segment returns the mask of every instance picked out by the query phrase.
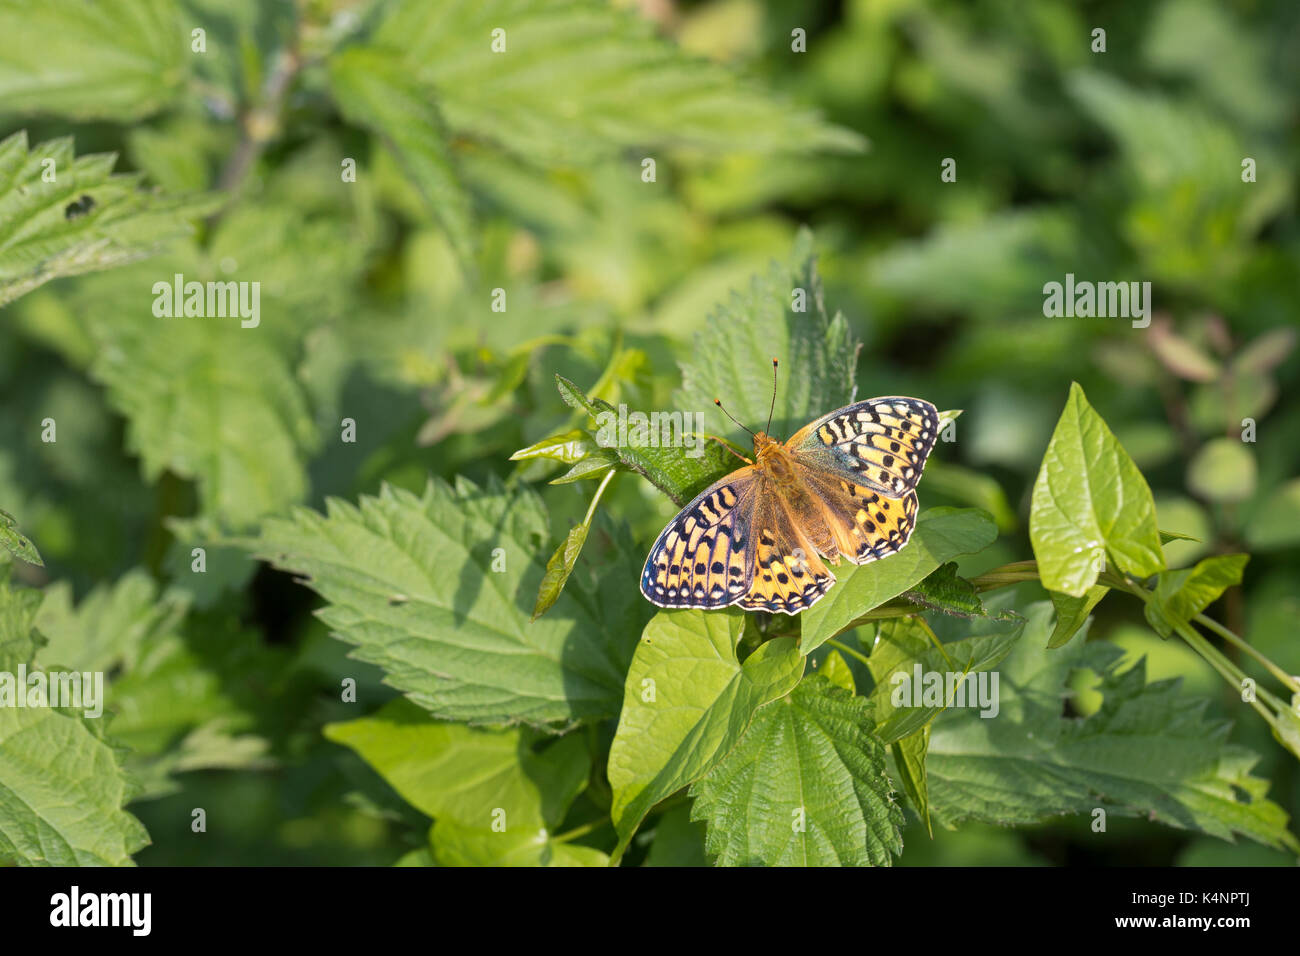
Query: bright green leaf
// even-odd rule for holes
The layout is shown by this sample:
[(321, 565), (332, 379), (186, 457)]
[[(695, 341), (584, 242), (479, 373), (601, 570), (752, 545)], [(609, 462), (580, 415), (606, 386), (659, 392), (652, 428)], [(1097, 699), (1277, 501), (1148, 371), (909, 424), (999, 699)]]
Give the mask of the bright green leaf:
[(888, 865), (903, 850), (899, 830), (904, 818), (894, 798), (886, 769), (885, 749), (874, 733), (867, 703), (814, 674), (786, 695), (760, 708), (738, 744), (690, 790), (696, 798), (692, 815), (708, 824), (706, 847), (718, 865), (814, 866), (837, 865)]
[(652, 610), (636, 590), (640, 567), (622, 559), (633, 550), (630, 543), (618, 542), (619, 558), (602, 567), (598, 583), (571, 581), (551, 612), (531, 625), (528, 619), (545, 567), (540, 548), (548, 533), (542, 502), (530, 491), (508, 492), (495, 483), (484, 490), (461, 478), (454, 490), (440, 481), (431, 482), (422, 496), (385, 486), (378, 497), (363, 496), (357, 506), (330, 499), (325, 515), (299, 508), (289, 519), (269, 519), (254, 547), (277, 566), (302, 575), (329, 604), (319, 615), (339, 638), (356, 646), (355, 656), (384, 668), (388, 682), (437, 717), (479, 723), (565, 724), (617, 713), (634, 639)]
[(1185, 624), (1219, 598), (1227, 588), (1239, 584), (1249, 556), (1244, 554), (1211, 556), (1197, 563), (1193, 568), (1164, 571), (1159, 574), (1156, 586), (1144, 608), (1147, 621), (1165, 639), (1177, 628)]
[(627, 674), (623, 708), (609, 757), (608, 776), (614, 793), (611, 815), (624, 847), (651, 806), (703, 776), (735, 745), (758, 708), (793, 689), (804, 672), (804, 660), (792, 638), (778, 638), (761, 645), (742, 665), (735, 652), (744, 624), (744, 615), (734, 610), (710, 612), (685, 610), (660, 612), (647, 624)]
[(1152, 495), (1144, 477), (1075, 383), (1047, 448), (1033, 492), (1030, 519), (1030, 536), (1044, 588), (1082, 598), (1095, 583), (1109, 552), (1121, 571), (1145, 578), (1164, 569)]
[(986, 513), (972, 509), (932, 508), (921, 514), (910, 540), (902, 550), (883, 559), (860, 566), (841, 564), (841, 578), (823, 598), (802, 614), (802, 651), (807, 654), (843, 630), (857, 626), (872, 609), (916, 586), (942, 565), (958, 555), (978, 552), (992, 544), (997, 534), (995, 525)]

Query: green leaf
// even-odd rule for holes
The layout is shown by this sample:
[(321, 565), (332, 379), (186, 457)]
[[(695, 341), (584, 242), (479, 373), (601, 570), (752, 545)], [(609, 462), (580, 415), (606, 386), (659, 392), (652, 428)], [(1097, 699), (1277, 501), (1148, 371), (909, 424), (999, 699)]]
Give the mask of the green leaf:
[[(757, 431), (765, 426), (773, 393), (772, 358), (780, 359), (771, 431), (774, 436), (789, 436), (815, 418), (850, 403), (854, 397), (858, 343), (842, 313), (828, 318), (814, 256), (812, 234), (802, 229), (787, 263), (772, 263), (766, 274), (753, 276), (747, 289), (732, 292), (729, 300), (713, 311), (694, 339), (689, 358), (682, 366), (682, 386), (675, 401), (683, 410), (703, 410), (711, 417), (713, 434), (744, 435), (713, 403), (716, 397), (736, 419)], [(793, 311), (798, 298), (803, 310)]]
[(834, 685), (842, 688), (850, 693), (856, 694), (856, 688), (851, 669), (839, 652), (832, 649), (823, 659), (817, 673)]
[(1145, 579), (1165, 568), (1156, 522), (1154, 501), (1147, 482), (1100, 416), (1092, 409), (1078, 383), (1073, 383), (1065, 409), (1050, 440), (1033, 490), (1030, 518), (1030, 537), (1044, 588), (1082, 598), (1096, 582), (1108, 552), (1120, 570)]
[(332, 57), (329, 62), (330, 87), (346, 118), (378, 135), (393, 150), (433, 217), (444, 230), (464, 269), (471, 269), (474, 262), (473, 216), (470, 201), (461, 183), (434, 96), (419, 84), (395, 51), (352, 46)]
[(652, 610), (636, 589), (640, 569), (624, 561), (632, 546), (618, 541), (619, 558), (607, 564), (595, 584), (574, 578), (548, 614), (531, 625), (528, 619), (545, 567), (538, 550), (548, 533), (543, 503), (530, 491), (508, 492), (495, 482), (483, 490), (462, 478), (454, 488), (433, 480), (422, 496), (385, 486), (378, 497), (363, 496), (357, 506), (330, 499), (325, 515), (299, 508), (288, 519), (268, 519), (253, 547), (276, 566), (309, 577), (306, 583), (329, 602), (319, 615), (339, 638), (357, 646), (354, 656), (384, 668), (387, 681), (436, 717), (475, 723), (565, 724), (617, 714), (633, 640)]
[(609, 856), (593, 848), (557, 842), (543, 829), (528, 831), (517, 828), (499, 832), (486, 829), (468, 827), (451, 820), (439, 820), (430, 830), (430, 840), (434, 858), (438, 866), (491, 866), (604, 867), (609, 865)]
[(804, 672), (804, 660), (792, 638), (777, 638), (762, 645), (741, 664), (735, 650), (744, 626), (744, 615), (733, 610), (709, 612), (685, 610), (658, 612), (646, 626), (627, 673), (623, 708), (609, 757), (608, 775), (613, 792), (611, 816), (620, 837), (619, 856), (651, 806), (703, 776), (735, 745), (758, 708), (792, 690)]
[[(1031, 824), (1069, 813), (1090, 814), (1097, 808), (1124, 815), (1139, 815), (1181, 829), (1195, 830), (1230, 840), (1238, 832), (1267, 845), (1300, 850), (1281, 807), (1266, 799), (1267, 782), (1248, 773), (1257, 759), (1251, 752), (1227, 743), (1229, 724), (1204, 717), (1206, 702), (1181, 696), (1177, 680), (1146, 683), (1144, 663), (1119, 673), (1122, 650), (1104, 641), (1085, 642), (1083, 629), (1067, 646), (1050, 651), (1045, 647), (1052, 624), (1051, 604), (1040, 602), (1026, 609), (1026, 636), (1001, 666), (999, 716), (982, 720), (977, 711), (952, 709), (934, 721), (927, 761), (932, 813), (947, 826), (970, 820), (1006, 825)], [(1086, 718), (1061, 717), (1071, 671), (1087, 667), (1101, 677), (1102, 707)]]
[(1255, 492), (1257, 468), (1254, 457), (1241, 441), (1222, 437), (1210, 440), (1199, 450), (1188, 466), (1187, 483), (1191, 491), (1212, 502), (1240, 502), (1249, 499)]
[(186, 76), (190, 29), (173, 0), (101, 0), (92, 4), (73, 0), (51, 0), (37, 4), (8, 0), (0, 3), (0, 99), (11, 112), (53, 114), (78, 120), (99, 119), (121, 122), (137, 121), (167, 105), (178, 96)]
[(925, 825), (928, 833), (933, 837), (925, 762), (930, 740), (931, 723), (890, 745), (903, 788)]
[(653, 839), (643, 865), (649, 867), (705, 867), (710, 864), (705, 848), (706, 829), (703, 823), (691, 820), (691, 807), (683, 805), (666, 811), (657, 818)]
[(1185, 541), (1198, 542), (1201, 540), (1193, 536), (1179, 532), (1173, 532), (1160, 530), (1159, 534), (1162, 545), (1174, 541)]
[(578, 463), (598, 449), (594, 439), (585, 431), (578, 429), (549, 437), (515, 452), (510, 456), (510, 460), (546, 459), (572, 465)]
[(1144, 608), (1146, 619), (1162, 638), (1167, 638), (1177, 628), (1185, 624), (1220, 597), (1227, 588), (1241, 583), (1242, 574), (1249, 558), (1246, 554), (1211, 556), (1198, 562), (1193, 568), (1164, 571), (1158, 575), (1156, 586)]
[[(17, 132), (0, 142), (0, 307), (53, 279), (105, 269), (149, 257), (169, 242), (192, 234), (191, 221), (214, 210), (215, 198), (171, 198), (138, 189), (138, 175), (113, 175), (114, 154), (74, 155), (71, 137), (41, 143), (29, 152), (26, 131)], [(47, 170), (54, 170), (55, 181), (45, 182)], [(6, 14), (0, 7), (0, 24)]]
[(618, 467), (620, 463), (618, 455), (609, 449), (599, 449), (591, 454), (575, 463), (569, 470), (559, 477), (552, 480), (549, 484), (566, 484), (581, 480), (603, 479), (610, 470)]
[(1291, 546), (1300, 541), (1300, 478), (1290, 481), (1273, 491), (1250, 518), (1245, 529), (1245, 537), (1253, 550), (1270, 550)]
[[(864, 141), (856, 134), (826, 124), (812, 114), (739, 81), (724, 67), (688, 56), (658, 36), (653, 24), (601, 0), (566, 0), (545, 5), (496, 0), (467, 4), (442, 4), (431, 10), (427, 3), (406, 0), (390, 5), (372, 40), (403, 54), (401, 65), (436, 96), (451, 128), (501, 145), (513, 154), (544, 164), (563, 162), (585, 163), (632, 146), (681, 147), (721, 151), (804, 152), (827, 148), (858, 150)], [(494, 29), (503, 30), (503, 52), (493, 52)]]
[(493, 821), (502, 820), (507, 830), (531, 831), (560, 824), (574, 799), (585, 787), (591, 764), (581, 736), (563, 736), (539, 755), (529, 747), (529, 737), (518, 728), (490, 730), (436, 721), (409, 701), (398, 699), (388, 703), (375, 714), (347, 722), (325, 725), (324, 736), (355, 751), (410, 804), (430, 817), (492, 832)]
[(567, 534), (565, 540), (547, 562), (545, 574), (539, 587), (537, 599), (529, 621), (534, 621), (551, 607), (558, 598), (575, 565), (587, 538), (590, 526), (588, 522), (583, 522), (571, 528)]
[(864, 622), (866, 613), (919, 584), (939, 567), (958, 555), (978, 552), (992, 544), (997, 534), (995, 525), (986, 513), (972, 509), (932, 508), (921, 514), (909, 542), (902, 550), (883, 559), (861, 566), (843, 565), (848, 571), (823, 598), (802, 614), (801, 650), (806, 654), (837, 634)]
[(996, 479), (989, 475), (970, 468), (933, 459), (926, 465), (925, 480), (927, 491), (941, 494), (958, 503), (983, 509), (992, 515), (1001, 533), (1016, 530), (1018, 520), (1015, 511), (1011, 507), (1002, 488)]
[[(564, 401), (572, 407), (586, 411), (601, 429), (595, 440), (602, 447), (577, 464), (556, 483), (591, 476), (608, 467), (612, 456), (626, 468), (643, 476), (672, 499), (675, 504), (682, 506), (711, 483), (730, 471), (738, 464), (737, 460), (716, 442), (705, 441), (703, 436), (696, 436), (701, 454), (693, 456), (683, 449), (657, 444), (659, 435), (639, 436), (629, 429), (626, 443), (617, 443), (617, 410), (604, 400), (589, 398), (574, 383), (556, 374), (557, 386)], [(589, 468), (579, 469), (585, 462), (593, 462)]]
[(35, 658), (42, 667), (107, 673), (106, 706), (113, 714), (110, 727), (113, 739), (132, 749), (124, 766), (142, 782), (141, 800), (176, 790), (173, 773), (209, 767), (250, 767), (266, 764), (267, 740), (246, 732), (255, 727), (271, 729), (259, 704), (271, 690), (278, 696), (273, 712), (296, 708), (301, 698), (287, 693), (277, 679), (285, 656), (263, 645), (259, 634), (224, 619), (188, 616), (188, 599), (173, 589), (162, 593), (148, 573), (136, 568), (109, 585), (101, 582), (74, 607), (71, 587), (60, 581), (48, 587), (35, 624), (49, 640)]
[(44, 563), (33, 543), (18, 531), (16, 518), (0, 508), (0, 544), (11, 554), (31, 564), (43, 567)]
[(874, 734), (868, 704), (819, 676), (811, 675), (788, 694), (759, 709), (748, 729), (726, 756), (690, 790), (696, 799), (691, 815), (708, 823), (706, 847), (719, 865), (812, 866), (839, 865), (890, 865), (892, 854), (901, 854), (902, 813), (891, 792), (884, 747)]
[(1108, 586), (1094, 585), (1081, 598), (1052, 591), (1048, 592), (1056, 613), (1056, 622), (1046, 647), (1055, 648), (1063, 646), (1084, 626), (1092, 610), (1109, 591)]
[(16, 669), (20, 664), (37, 673), (30, 656), (39, 642), (33, 626), (40, 604), (40, 592), (11, 589), (7, 571), (0, 570), (0, 723), (0, 853), (0, 859), (24, 865), (77, 866), (92, 865), (131, 866), (131, 856), (150, 841), (142, 824), (122, 808), (135, 792), (121, 766), (118, 752), (103, 738), (104, 718), (87, 718), (82, 713), (45, 706), (16, 707), (16, 693), (26, 696), (27, 687), (16, 687)]
[(985, 617), (989, 615), (971, 582), (957, 574), (957, 562), (948, 562), (938, 568), (915, 586), (903, 593), (902, 599), (931, 611), (937, 611), (950, 616), (965, 618)]
[[(981, 702), (976, 700), (977, 673), (993, 670), (1012, 650), (1021, 637), (1024, 621), (1017, 619), (981, 621), (982, 628), (991, 631), (937, 646), (926, 640), (922, 628), (909, 621), (893, 621), (882, 624), (869, 660), (875, 686), (868, 698), (876, 724), (876, 735), (888, 745), (914, 734), (946, 709), (955, 706), (981, 710)], [(989, 683), (992, 693), (992, 706), (996, 708), (997, 683)]]
[(246, 529), (266, 514), (278, 512), (306, 497), (308, 482), (304, 460), (320, 443), (301, 383), (271, 338), (257, 330), (240, 328), (239, 320), (185, 317), (158, 319), (108, 310), (94, 329), (103, 346), (91, 374), (108, 388), (109, 403), (128, 419), (127, 445), (140, 456), (145, 479), (155, 482), (165, 471), (198, 482), (200, 512), (231, 528)]

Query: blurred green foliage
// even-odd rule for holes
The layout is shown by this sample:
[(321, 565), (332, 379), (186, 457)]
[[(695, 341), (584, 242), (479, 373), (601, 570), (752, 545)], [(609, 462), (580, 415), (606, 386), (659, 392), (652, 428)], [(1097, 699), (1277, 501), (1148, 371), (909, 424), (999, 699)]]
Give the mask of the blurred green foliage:
[[(360, 661), (311, 614), (321, 603), (285, 574), (249, 560), (248, 541), (280, 568), (298, 546), (336, 602), (330, 626), (397, 613), (330, 576), (314, 519), (292, 507), (385, 492), (387, 505), (343, 513), (357, 526), (465, 487), (528, 491), (523, 514), (486, 509), (465, 523), (514, 522), (517, 542), (532, 541), (526, 605), (488, 614), (521, 642), (547, 557), (576, 523), (592, 527), (561, 600), (537, 625), (558, 648), (582, 615), (616, 615), (632, 643), (650, 613), (626, 577), (627, 604), (612, 611), (588, 598), (641, 559), (673, 507), (649, 482), (621, 474), (607, 485), (596, 522), (584, 521), (596, 482), (545, 483), (572, 465), (547, 454), (511, 463), (512, 452), (589, 423), (556, 392), (557, 373), (593, 401), (671, 409), (681, 394), (706, 411), (706, 431), (745, 444), (678, 368), (701, 360), (695, 338), (710, 313), (751, 304), (809, 225), (829, 310), (815, 334), (863, 344), (846, 376), (861, 397), (902, 393), (966, 411), (926, 472), (921, 501), (989, 510), (1001, 535), (990, 549), (956, 562), (966, 577), (1030, 555), (1026, 518), (1040, 458), (1074, 379), (1151, 483), (1159, 528), (1195, 538), (1164, 545), (1170, 568), (1222, 553), (1251, 552), (1243, 578), (1207, 612), (1292, 674), (1300, 673), (1295, 582), (1300, 571), (1300, 366), (1294, 349), (1300, 302), (1300, 236), (1295, 215), (1300, 8), (1290, 2), (917, 0), (481, 3), (322, 0), (0, 1), (0, 303), (0, 390), (0, 538), (16, 552), (4, 606), (48, 641), (34, 660), (108, 671), (116, 767), (153, 844), (134, 854), (139, 863), (421, 863), (431, 814), (460, 863), (479, 858), (481, 835), (378, 778), (338, 683), (350, 677), (368, 722), (405, 719), (395, 689), (423, 689), (403, 666), (445, 673), (453, 655), (413, 664), (378, 624)], [(927, 830), (909, 815), (904, 863), (1287, 863), (1287, 852), (1117, 819), (1104, 843), (1073, 823)], [(1264, 756), (1254, 772), (1293, 819), (1300, 811), (1300, 768), (1198, 656), (1149, 629), (1137, 601), (1106, 601), (1087, 634), (1208, 703), (1208, 719), (1233, 718), (1232, 741)], [(544, 839), (512, 849), (516, 863), (596, 854), (551, 833), (593, 827), (610, 808), (603, 772), (527, 733), (511, 744), (538, 774), (591, 774), (561, 805), (537, 807)], [(1117, 319), (1043, 317), (1043, 284), (1079, 279), (1152, 282), (1155, 313), (1147, 330)], [(189, 281), (260, 281), (262, 322), (156, 316), (152, 287), (179, 272)], [(727, 407), (754, 428), (766, 412), (767, 357), (799, 349), (797, 341), (727, 340), (713, 324), (706, 359), (735, 369)], [(629, 861), (701, 862), (704, 835), (677, 804), (633, 841)], [(626, 646), (596, 667), (586, 709), (545, 702), (567, 671), (537, 689), (539, 714), (558, 721), (617, 712)], [(84, 858), (119, 862), (142, 842), (134, 820), (101, 806), (110, 841)], [(463, 719), (494, 715), (481, 688), (430, 708)], [(71, 720), (57, 731), (109, 761), (109, 745)], [(1097, 711), (1096, 682), (1075, 671), (1077, 713)], [(458, 533), (431, 512), (422, 545)], [(593, 754), (609, 748), (609, 721), (588, 726)], [(191, 808), (207, 807), (210, 833), (190, 833)], [(1016, 608), (1045, 597), (1033, 583), (1016, 587)], [(1229, 646), (1225, 653), (1262, 682), (1265, 670)], [(852, 688), (872, 675), (837, 655)], [(507, 54), (492, 54), (494, 28), (506, 29)], [(43, 183), (41, 157), (66, 178)], [(806, 31), (806, 52), (792, 52), (792, 30)]]

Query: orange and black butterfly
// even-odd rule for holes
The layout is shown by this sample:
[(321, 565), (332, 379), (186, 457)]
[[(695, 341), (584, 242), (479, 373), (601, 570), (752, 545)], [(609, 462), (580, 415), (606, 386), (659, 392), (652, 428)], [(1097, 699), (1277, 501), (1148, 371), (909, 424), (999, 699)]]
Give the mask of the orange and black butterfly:
[(668, 608), (719, 608), (736, 604), (745, 609), (796, 614), (814, 604), (836, 580), (824, 561), (838, 562), (841, 556), (858, 565), (891, 555), (905, 546), (915, 525), (918, 503), (915, 490), (937, 437), (940, 416), (933, 403), (909, 397), (879, 397), (851, 404), (815, 419), (782, 444), (762, 431), (754, 435), (754, 460), (710, 486), (682, 509), (660, 534), (648, 556), (641, 578), (641, 592), (655, 605)]

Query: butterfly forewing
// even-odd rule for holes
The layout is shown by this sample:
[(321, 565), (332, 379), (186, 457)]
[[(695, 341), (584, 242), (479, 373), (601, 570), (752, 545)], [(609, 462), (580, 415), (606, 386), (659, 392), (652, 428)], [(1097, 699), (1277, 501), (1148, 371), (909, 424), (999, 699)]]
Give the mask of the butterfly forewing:
[(916, 488), (926, 461), (937, 439), (939, 419), (936, 407), (925, 400), (902, 397), (885, 397), (866, 400), (834, 411), (805, 426), (786, 443), (804, 466), (819, 472), (828, 472), (857, 485), (864, 485), (882, 495), (900, 499)]
[(717, 608), (732, 604), (747, 590), (751, 569), (747, 555), (749, 544), (749, 515), (756, 477), (755, 468), (748, 466), (733, 473), (708, 488), (685, 507), (661, 533), (650, 552), (641, 577), (641, 591), (647, 599), (661, 607)]

